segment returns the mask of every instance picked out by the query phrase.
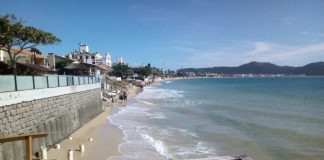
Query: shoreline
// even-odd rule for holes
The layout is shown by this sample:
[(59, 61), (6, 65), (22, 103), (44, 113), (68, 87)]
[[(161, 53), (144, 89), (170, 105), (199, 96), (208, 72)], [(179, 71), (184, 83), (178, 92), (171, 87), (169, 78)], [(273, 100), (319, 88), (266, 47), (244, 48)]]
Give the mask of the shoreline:
[[(118, 149), (119, 144), (120, 144), (124, 141), (123, 138), (124, 136), (122, 130), (117, 126), (109, 122), (108, 117), (112, 112), (114, 107), (120, 107), (124, 103), (119, 100), (110, 106), (106, 110), (71, 134), (72, 140), (67, 139), (63, 140), (60, 144), (61, 148), (59, 149), (51, 148), (47, 153), (49, 159), (58, 159), (63, 160), (67, 159), (68, 150), (74, 150), (74, 159), (91, 160), (95, 159), (97, 160), (106, 159), (111, 156), (121, 155)], [(131, 99), (144, 89), (137, 87), (133, 86), (132, 88), (128, 90), (129, 95), (127, 99)], [(81, 154), (79, 147), (80, 144), (84, 144), (85, 148), (85, 152)], [(93, 142), (89, 141), (89, 137), (93, 139)]]

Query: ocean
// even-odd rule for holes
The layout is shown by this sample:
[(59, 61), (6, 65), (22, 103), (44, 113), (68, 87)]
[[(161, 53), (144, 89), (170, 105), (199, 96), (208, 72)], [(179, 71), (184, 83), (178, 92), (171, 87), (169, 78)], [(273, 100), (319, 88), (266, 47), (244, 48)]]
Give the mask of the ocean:
[(125, 142), (120, 145), (119, 149), (122, 155), (108, 158), (109, 160), (134, 159), (150, 159), (154, 160), (175, 159), (187, 159), (246, 154), (255, 160), (324, 160), (324, 77), (283, 77), (281, 78), (216, 78), (184, 79), (167, 81), (162, 81), (155, 85), (144, 88), (143, 92), (129, 101), (125, 107), (119, 107), (109, 118), (110, 123), (117, 125), (123, 130)]

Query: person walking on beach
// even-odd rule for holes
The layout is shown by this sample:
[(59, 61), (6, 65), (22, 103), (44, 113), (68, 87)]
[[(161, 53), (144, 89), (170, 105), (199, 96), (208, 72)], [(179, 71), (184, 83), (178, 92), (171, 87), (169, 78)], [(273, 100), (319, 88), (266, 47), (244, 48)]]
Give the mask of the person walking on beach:
[(127, 101), (127, 97), (128, 95), (127, 91), (124, 91), (123, 94), (124, 101), (128, 102)]

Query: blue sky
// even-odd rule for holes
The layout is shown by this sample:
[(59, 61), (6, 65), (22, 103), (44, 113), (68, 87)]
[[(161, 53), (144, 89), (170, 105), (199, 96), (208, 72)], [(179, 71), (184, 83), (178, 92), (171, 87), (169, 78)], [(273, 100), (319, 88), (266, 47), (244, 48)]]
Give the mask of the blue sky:
[(184, 67), (236, 66), (252, 61), (272, 62), (281, 65), (299, 66), (311, 62), (324, 61), (324, 0), (318, 0), (181, 0), (75, 0), (57, 0), (53, 1), (35, 0), (0, 0), (1, 4), (0, 15), (11, 13), (23, 19), (26, 25), (31, 25), (53, 33), (59, 37), (62, 41), (59, 45), (39, 47), (44, 53), (54, 52), (63, 56), (73, 50), (78, 49), (79, 42), (89, 45), (91, 51), (110, 52), (113, 57), (122, 56), (130, 65), (135, 66), (144, 63), (150, 63), (154, 66), (162, 67), (166, 69), (177, 69)]

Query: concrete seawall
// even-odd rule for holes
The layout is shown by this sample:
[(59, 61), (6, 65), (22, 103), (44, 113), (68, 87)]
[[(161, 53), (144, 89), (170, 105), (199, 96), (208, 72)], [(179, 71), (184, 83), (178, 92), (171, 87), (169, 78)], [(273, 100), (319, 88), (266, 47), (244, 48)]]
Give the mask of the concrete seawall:
[[(0, 135), (1, 137), (5, 136), (36, 132), (56, 132), (44, 138), (33, 139), (33, 154), (40, 151), (40, 146), (45, 146), (48, 148), (66, 138), (77, 129), (89, 121), (102, 112), (103, 112), (106, 107), (101, 98), (101, 91), (100, 87), (94, 87), (90, 88), (85, 86), (86, 90), (74, 90), (74, 92), (67, 92), (60, 95), (56, 93), (52, 96), (44, 96), (38, 99), (32, 99), (28, 101), (25, 99), (19, 103), (7, 104), (4, 106), (0, 106)], [(25, 158), (25, 141), (17, 141), (15, 142), (11, 142), (0, 144), (0, 160), (19, 160)], [(45, 91), (50, 93), (50, 88)]]

